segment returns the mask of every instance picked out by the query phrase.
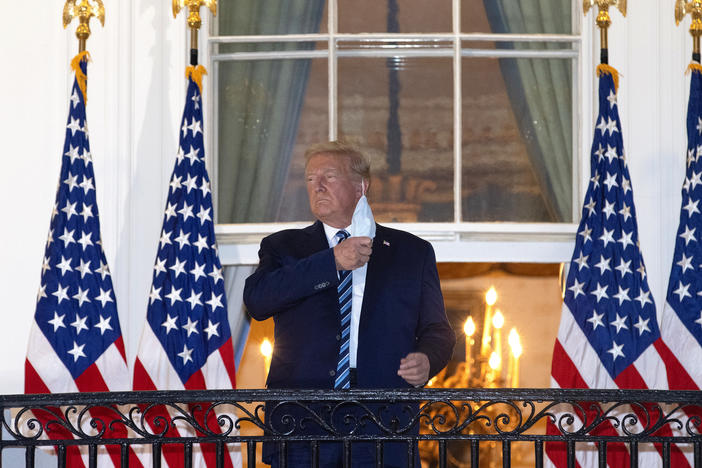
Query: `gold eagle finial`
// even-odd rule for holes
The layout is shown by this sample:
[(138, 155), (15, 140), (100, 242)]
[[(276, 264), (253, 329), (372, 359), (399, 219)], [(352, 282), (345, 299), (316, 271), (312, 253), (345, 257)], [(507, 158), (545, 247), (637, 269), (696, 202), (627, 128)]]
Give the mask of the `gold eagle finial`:
[(200, 9), (203, 5), (210, 9), (213, 15), (216, 15), (217, 11), (217, 0), (172, 0), (172, 4), (174, 19), (183, 8), (188, 7), (188, 13), (187, 22), (191, 32), (191, 65), (197, 65), (198, 43), (198, 32), (202, 24), (200, 13)]
[(173, 11), (174, 19), (182, 9), (186, 7), (188, 8), (188, 25), (194, 29), (199, 29), (201, 25), (200, 9), (203, 5), (211, 10), (212, 14), (216, 16), (217, 10), (217, 0), (172, 0)]
[(679, 25), (686, 15), (690, 14), (692, 18), (691, 26), (689, 31), (693, 37), (693, 51), (696, 55), (700, 53), (700, 38), (702, 35), (702, 0), (691, 0), (686, 2), (685, 0), (677, 0), (675, 6), (675, 15), (676, 25)]
[(676, 25), (678, 25), (684, 18), (686, 14), (691, 14), (693, 21), (702, 19), (702, 0), (693, 0), (689, 1), (681, 0), (677, 0), (675, 6), (675, 15)]
[(617, 7), (619, 9), (623, 16), (626, 16), (627, 4), (627, 0), (583, 0), (583, 11), (586, 16), (588, 12), (594, 6), (598, 6), (598, 12), (596, 20), (596, 23), (600, 29), (601, 37), (601, 49), (606, 50), (608, 47), (608, 42), (607, 31), (611, 23), (609, 12), (609, 8), (613, 6)]
[(608, 11), (609, 7), (616, 6), (624, 16), (626, 16), (627, 0), (583, 0), (583, 10), (585, 15), (593, 6), (597, 5), (600, 11)]
[(67, 0), (64, 6), (63, 13), (63, 25), (65, 29), (75, 17), (79, 19), (79, 24), (75, 34), (79, 40), (79, 47), (80, 51), (85, 51), (85, 42), (91, 34), (89, 25), (91, 17), (97, 17), (103, 27), (105, 20), (105, 9), (102, 0)]

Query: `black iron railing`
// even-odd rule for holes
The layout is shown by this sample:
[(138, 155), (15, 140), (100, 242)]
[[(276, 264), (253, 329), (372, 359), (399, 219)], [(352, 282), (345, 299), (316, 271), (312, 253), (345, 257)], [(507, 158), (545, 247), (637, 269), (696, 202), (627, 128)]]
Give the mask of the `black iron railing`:
[(219, 467), (232, 452), (243, 454), (244, 466), (255, 467), (263, 443), (273, 448), (283, 467), (291, 443), (310, 448), (312, 466), (318, 466), (317, 458), (321, 446), (335, 441), (342, 447), (344, 464), (350, 463), (356, 444), (373, 445), (376, 467), (387, 455), (386, 445), (399, 442), (405, 446), (407, 463), (412, 467), (420, 456), (430, 466), (478, 466), (480, 459), (497, 460), (497, 466), (543, 466), (545, 457), (551, 454), (572, 467), (577, 460), (590, 466), (612, 466), (614, 460), (625, 460), (625, 466), (645, 466), (652, 455), (667, 468), (683, 458), (696, 467), (702, 467), (702, 392), (523, 389), (353, 390), (349, 391), (265, 390), (138, 392), (0, 396), (5, 437), (0, 442), (0, 450), (21, 446), (27, 466), (34, 466), (36, 447), (55, 447), (58, 467), (70, 466), (71, 451), (80, 446), (89, 465), (94, 467), (101, 452), (109, 452), (118, 466), (130, 466), (130, 454), (135, 451), (158, 467), (166, 453), (184, 459), (185, 466), (191, 466), (195, 451), (207, 449)]

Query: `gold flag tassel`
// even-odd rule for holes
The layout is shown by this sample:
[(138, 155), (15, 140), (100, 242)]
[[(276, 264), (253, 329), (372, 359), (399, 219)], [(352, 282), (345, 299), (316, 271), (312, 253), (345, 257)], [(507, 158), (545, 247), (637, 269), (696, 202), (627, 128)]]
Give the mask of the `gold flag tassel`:
[(693, 63), (690, 63), (686, 71), (686, 75), (692, 72), (695, 72), (702, 73), (702, 66), (701, 64), (696, 62), (691, 62)]
[(619, 72), (613, 67), (607, 64), (599, 64), (596, 69), (597, 76), (600, 77), (604, 74), (610, 74), (613, 79), (615, 90), (615, 92), (618, 91), (619, 77)]
[(187, 67), (186, 68), (186, 79), (192, 79), (197, 85), (199, 89), (202, 95), (202, 86), (203, 76), (207, 75), (207, 71), (205, 67), (201, 65), (194, 66), (192, 65)]
[(66, 0), (63, 11), (63, 25), (64, 29), (70, 24), (73, 18), (77, 18), (79, 22), (76, 35), (79, 40), (79, 53), (71, 60), (71, 67), (74, 71), (78, 85), (82, 93), (84, 102), (87, 104), (87, 77), (80, 66), (83, 61), (90, 62), (90, 56), (86, 50), (86, 42), (91, 33), (89, 25), (92, 17), (96, 17), (104, 27), (105, 17), (105, 10), (102, 0)]
[(87, 104), (87, 75), (83, 71), (80, 65), (82, 61), (90, 62), (91, 58), (89, 52), (85, 51), (81, 51), (71, 60), (71, 67), (75, 73), (76, 79), (79, 87), (83, 95), (83, 99), (85, 104)]

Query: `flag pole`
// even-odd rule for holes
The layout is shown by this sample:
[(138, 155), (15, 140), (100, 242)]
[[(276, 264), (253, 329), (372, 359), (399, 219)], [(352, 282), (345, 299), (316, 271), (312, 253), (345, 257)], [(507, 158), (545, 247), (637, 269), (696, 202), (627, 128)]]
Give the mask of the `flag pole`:
[(172, 0), (173, 14), (175, 19), (183, 7), (188, 7), (188, 15), (187, 22), (191, 32), (190, 63), (191, 66), (198, 66), (198, 33), (202, 23), (200, 13), (200, 8), (204, 5), (212, 11), (212, 14), (216, 16), (217, 0)]
[(91, 33), (90, 26), (90, 18), (97, 17), (104, 28), (105, 10), (102, 0), (67, 0), (64, 6), (63, 15), (63, 25), (64, 29), (70, 24), (73, 18), (79, 18), (79, 24), (76, 31), (76, 36), (79, 41), (79, 53), (86, 51), (86, 42)]
[(701, 62), (700, 49), (700, 38), (702, 35), (702, 0), (693, 0), (686, 2), (683, 0), (676, 0), (675, 13), (676, 25), (680, 24), (686, 14), (690, 14), (692, 18), (691, 25), (689, 31), (693, 38), (693, 54), (692, 61), (699, 63)]
[(600, 30), (601, 53), (600, 54), (601, 64), (608, 64), (608, 30), (611, 23), (611, 19), (609, 13), (609, 6), (615, 6), (619, 9), (623, 16), (626, 16), (626, 0), (583, 0), (583, 11), (586, 16), (592, 6), (598, 5), (598, 14), (596, 19), (596, 23)]

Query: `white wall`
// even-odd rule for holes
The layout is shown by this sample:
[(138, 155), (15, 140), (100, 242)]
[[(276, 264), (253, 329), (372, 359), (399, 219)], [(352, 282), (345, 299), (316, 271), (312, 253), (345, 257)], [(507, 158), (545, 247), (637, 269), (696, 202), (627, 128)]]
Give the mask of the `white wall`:
[(612, 11), (613, 24), (610, 36), (610, 64), (617, 68), (622, 76), (618, 95), (623, 128), (624, 143), (631, 175), (638, 220), (641, 247), (649, 275), (649, 282), (658, 310), (663, 310), (680, 210), (681, 197), (680, 193), (685, 171), (687, 102), (689, 94), (689, 76), (684, 73), (691, 60), (692, 40), (688, 32), (690, 18), (676, 28), (674, 18), (674, 2), (663, 2), (656, 0), (647, 0), (630, 5), (626, 19), (617, 11)]
[[(146, 300), (165, 201), (167, 184), (173, 165), (185, 93), (186, 40), (185, 17), (173, 20), (170, 2), (158, 0), (121, 0), (117, 2), (106, 2), (107, 16), (104, 29), (97, 20), (92, 21), (92, 34), (87, 47), (93, 58), (88, 70), (88, 117), (104, 249), (112, 272), (121, 325), (130, 364), (134, 358), (146, 311)], [(0, 331), (0, 393), (22, 393), (24, 357), (40, 276), (40, 270), (59, 173), (72, 76), (69, 63), (77, 51), (76, 20), (64, 31), (61, 24), (63, 0), (52, 0), (33, 10), (33, 15), (17, 15), (0, 33), (5, 64), (0, 80), (3, 108), (0, 118), (0, 137), (3, 143), (4, 169), (0, 175), (0, 190), (5, 214), (0, 235), (0, 302), (4, 319)]]
[[(170, 2), (162, 0), (122, 0), (106, 3), (107, 19), (104, 29), (93, 20), (93, 35), (87, 44), (94, 60), (90, 66), (88, 115), (104, 247), (111, 269), (130, 364), (133, 360), (144, 317), (154, 255), (161, 222), (168, 178), (172, 169), (185, 90), (184, 69), (188, 55), (183, 14), (173, 21)], [(23, 366), (29, 327), (33, 316), (41, 264), (58, 175), (71, 79), (69, 63), (77, 48), (73, 24), (64, 32), (60, 25), (63, 0), (52, 0), (32, 9), (32, 15), (17, 15), (0, 30), (5, 65), (0, 76), (0, 136), (4, 150), (0, 184), (3, 210), (0, 232), (0, 301), (2, 318), (0, 333), (0, 393), (20, 393), (23, 388)], [(622, 73), (619, 97), (643, 250), (657, 307), (663, 306), (680, 206), (680, 186), (684, 176), (685, 134), (684, 127), (689, 78), (684, 75), (692, 47), (686, 26), (674, 27), (673, 1), (642, 0), (630, 4), (628, 19), (613, 11), (614, 24), (610, 33), (610, 63)], [(587, 94), (582, 126), (591, 132), (593, 97)], [(591, 12), (583, 27), (589, 30), (594, 19)], [(597, 41), (593, 41), (592, 56), (597, 60)], [(584, 63), (585, 71), (594, 69), (594, 63)], [(10, 0), (0, 0), (1, 7), (10, 6)], [(582, 147), (590, 146), (590, 133)], [(583, 166), (590, 167), (585, 152)]]

